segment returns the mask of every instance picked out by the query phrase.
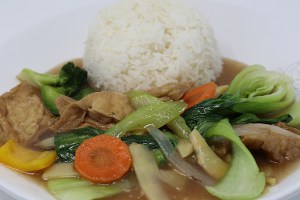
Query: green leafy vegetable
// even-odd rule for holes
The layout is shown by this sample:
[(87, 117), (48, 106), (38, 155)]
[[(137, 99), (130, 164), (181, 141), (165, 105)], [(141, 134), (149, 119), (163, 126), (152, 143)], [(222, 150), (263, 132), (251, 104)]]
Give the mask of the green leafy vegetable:
[[(147, 134), (148, 135), (131, 135), (124, 137), (123, 137), (120, 139), (128, 145), (135, 143), (142, 144), (146, 146), (151, 150), (159, 148), (159, 146), (155, 140), (152, 136)], [(168, 138), (174, 147), (176, 147), (178, 140), (175, 135), (169, 132), (163, 132)]]
[(300, 100), (299, 100), (295, 102), (288, 107), (276, 113), (269, 114), (268, 117), (271, 117), (275, 118), (285, 114), (287, 114), (291, 115), (292, 119), (291, 121), (287, 122), (287, 125), (293, 127), (300, 128)]
[(235, 95), (227, 94), (225, 94), (216, 99), (208, 99), (203, 101), (187, 110), (183, 113), (183, 117), (185, 121), (189, 128), (193, 130), (195, 127), (202, 135), (207, 130), (214, 124), (222, 119), (229, 117), (233, 115), (233, 117), (236, 113), (231, 110), (231, 107), (240, 101), (239, 97)]
[(230, 121), (231, 124), (238, 124), (255, 123), (273, 124), (279, 123), (277, 122), (282, 122), (287, 123), (291, 121), (292, 119), (291, 115), (287, 114), (281, 116), (277, 118), (260, 118), (255, 115), (256, 114), (247, 113), (243, 113), (243, 114), (237, 117)]
[(283, 115), (276, 118), (258, 118), (255, 114), (249, 113), (240, 113), (233, 110), (232, 109), (234, 106), (244, 101), (244, 100), (239, 98), (236, 94), (225, 94), (216, 99), (207, 99), (193, 107), (184, 112), (182, 116), (185, 120), (186, 123), (191, 130), (195, 128), (203, 135), (205, 135), (205, 132), (213, 125), (222, 119), (229, 118), (232, 124), (253, 123), (263, 123), (272, 124), (276, 123), (280, 121), (285, 122), (289, 122), (293, 118), (289, 115)]
[(236, 76), (229, 86), (226, 94), (238, 94), (242, 101), (237, 103), (238, 104), (233, 105), (232, 109), (237, 112), (246, 113), (253, 113), (257, 114), (273, 112), (283, 109), (292, 103), (294, 98), (294, 90), (292, 82), (292, 79), (285, 75), (284, 74), (271, 71), (266, 71), (265, 68), (259, 65), (254, 65), (247, 67)]
[(70, 132), (57, 134), (54, 139), (55, 149), (59, 159), (59, 161), (64, 162), (70, 162), (74, 160), (75, 152), (79, 145), (85, 140), (100, 134), (102, 134), (105, 132), (102, 130), (91, 127), (85, 127), (83, 128), (75, 129), (71, 131)]
[[(70, 131), (71, 132), (57, 134), (54, 138), (55, 149), (57, 153), (60, 162), (70, 162), (74, 161), (75, 152), (79, 145), (85, 140), (104, 133), (106, 131), (91, 127), (83, 127), (85, 128), (81, 128)], [(150, 135), (132, 135), (124, 137), (120, 139), (128, 145), (132, 144), (133, 143), (143, 144), (145, 145), (151, 150), (159, 148), (159, 146), (152, 136)], [(177, 137), (173, 134), (169, 132), (164, 132), (164, 133), (168, 138), (175, 148), (178, 142), (178, 141)]]
[(265, 177), (264, 173), (260, 172), (255, 160), (249, 151), (244, 145), (234, 131), (228, 121), (228, 119), (224, 119), (212, 126), (206, 133), (206, 137), (221, 136), (231, 141), (232, 145), (233, 154), (232, 159), (230, 166), (225, 175), (219, 182), (212, 186), (207, 186), (206, 189), (213, 195), (221, 199), (228, 200), (245, 200), (257, 198), (262, 192), (265, 186)]
[(40, 88), (42, 93), (42, 98), (45, 105), (53, 114), (59, 114), (57, 109), (55, 103), (56, 98), (61, 95), (71, 96), (77, 93), (81, 89), (83, 85), (87, 83), (87, 73), (85, 70), (75, 66), (72, 62), (69, 62), (63, 66), (59, 74), (55, 75), (44, 73), (45, 74), (38, 73), (30, 69), (24, 69), (18, 74), (17, 78), (22, 81), (26, 81), (33, 86)]

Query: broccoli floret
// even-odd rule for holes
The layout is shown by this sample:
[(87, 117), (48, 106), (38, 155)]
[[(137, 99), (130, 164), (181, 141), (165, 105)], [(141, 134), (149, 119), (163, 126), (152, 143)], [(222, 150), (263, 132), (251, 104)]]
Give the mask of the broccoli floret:
[(75, 66), (71, 61), (63, 66), (59, 74), (59, 85), (63, 87), (64, 87), (64, 91), (67, 96), (69, 96), (73, 95), (78, 92), (81, 88), (87, 81), (87, 72), (84, 70), (78, 67), (75, 67)]
[(30, 69), (26, 68), (25, 67), (17, 76), (17, 77), (19, 80), (28, 82), (31, 85), (35, 87), (41, 88), (44, 85), (56, 85), (59, 83), (59, 79), (60, 79), (58, 75), (46, 74), (41, 74)]
[(56, 104), (55, 102), (58, 97), (62, 95), (63, 95), (63, 88), (61, 87), (43, 86), (41, 88), (41, 94), (43, 102), (46, 107), (51, 113), (55, 115), (59, 115), (59, 112), (56, 106)]
[(41, 89), (41, 93), (44, 104), (53, 114), (58, 114), (58, 111), (56, 107), (55, 102), (58, 96), (63, 95), (70, 96), (74, 95), (80, 91), (83, 86), (87, 83), (87, 73), (85, 70), (75, 66), (72, 62), (68, 62), (68, 63), (64, 65), (61, 69), (59, 74), (55, 75), (44, 73), (45, 74), (38, 73), (30, 69), (23, 69), (17, 77), (19, 80), (28, 82), (31, 86), (37, 87)]

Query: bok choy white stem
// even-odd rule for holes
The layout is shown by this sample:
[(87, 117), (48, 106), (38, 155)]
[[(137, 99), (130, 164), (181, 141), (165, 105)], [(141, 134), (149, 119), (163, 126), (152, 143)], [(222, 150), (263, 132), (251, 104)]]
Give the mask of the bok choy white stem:
[(47, 184), (49, 191), (54, 194), (55, 197), (60, 200), (83, 200), (81, 199), (89, 200), (100, 199), (109, 197), (117, 194), (122, 192), (122, 188), (116, 185), (96, 185), (89, 182), (85, 180), (78, 178), (60, 178), (58, 179), (53, 179), (48, 181)]

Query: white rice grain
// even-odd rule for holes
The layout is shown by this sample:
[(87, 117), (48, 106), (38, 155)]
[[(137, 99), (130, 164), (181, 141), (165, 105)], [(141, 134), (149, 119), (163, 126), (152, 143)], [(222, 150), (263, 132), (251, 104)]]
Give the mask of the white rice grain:
[(198, 11), (190, 7), (183, 0), (120, 0), (115, 4), (102, 11), (95, 19), (91, 25), (86, 43), (85, 53), (83, 59), (84, 67), (88, 72), (90, 78), (90, 82), (97, 88), (104, 90), (125, 92), (132, 89), (145, 89), (171, 82), (193, 81), (197, 85), (213, 80), (219, 75), (222, 69), (220, 56), (211, 26), (207, 23), (203, 17), (199, 15)]

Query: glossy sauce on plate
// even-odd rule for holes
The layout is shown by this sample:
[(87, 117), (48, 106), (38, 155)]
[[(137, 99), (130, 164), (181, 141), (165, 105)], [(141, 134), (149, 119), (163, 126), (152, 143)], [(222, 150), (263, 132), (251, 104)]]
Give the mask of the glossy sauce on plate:
[[(185, 200), (202, 199), (213, 200), (217, 199), (208, 193), (205, 188), (197, 184), (193, 180), (188, 180), (185, 185), (181, 188), (177, 188), (175, 189), (165, 184), (164, 187), (167, 192), (172, 200), (179, 200), (183, 199)], [(277, 183), (284, 179), (288, 175), (299, 166), (299, 160), (282, 164), (275, 163), (270, 161), (265, 157), (258, 152), (257, 151), (254, 155), (257, 162), (261, 171), (265, 172), (267, 176), (276, 178)], [(231, 59), (223, 58), (223, 66), (224, 68), (222, 73), (216, 81), (218, 85), (222, 85), (229, 84), (236, 74), (242, 70), (242, 69), (248, 65)], [(133, 169), (126, 177), (130, 177), (131, 181), (135, 182), (137, 185), (126, 192), (123, 192), (115, 196), (111, 197), (107, 199), (113, 200), (134, 199), (146, 200), (145, 196), (138, 185), (137, 179), (133, 174)], [(33, 174), (26, 175), (26, 179), (30, 181), (34, 181), (41, 185), (42, 187), (46, 187), (46, 181), (43, 181), (41, 177), (42, 172), (41, 173)], [(54, 74), (59, 72), (59, 70), (64, 63), (63, 63), (47, 71)], [(82, 59), (75, 59), (71, 61), (77, 66), (82, 67)], [(190, 157), (191, 162), (194, 162), (194, 158)], [(268, 186), (265, 191), (268, 192)]]

